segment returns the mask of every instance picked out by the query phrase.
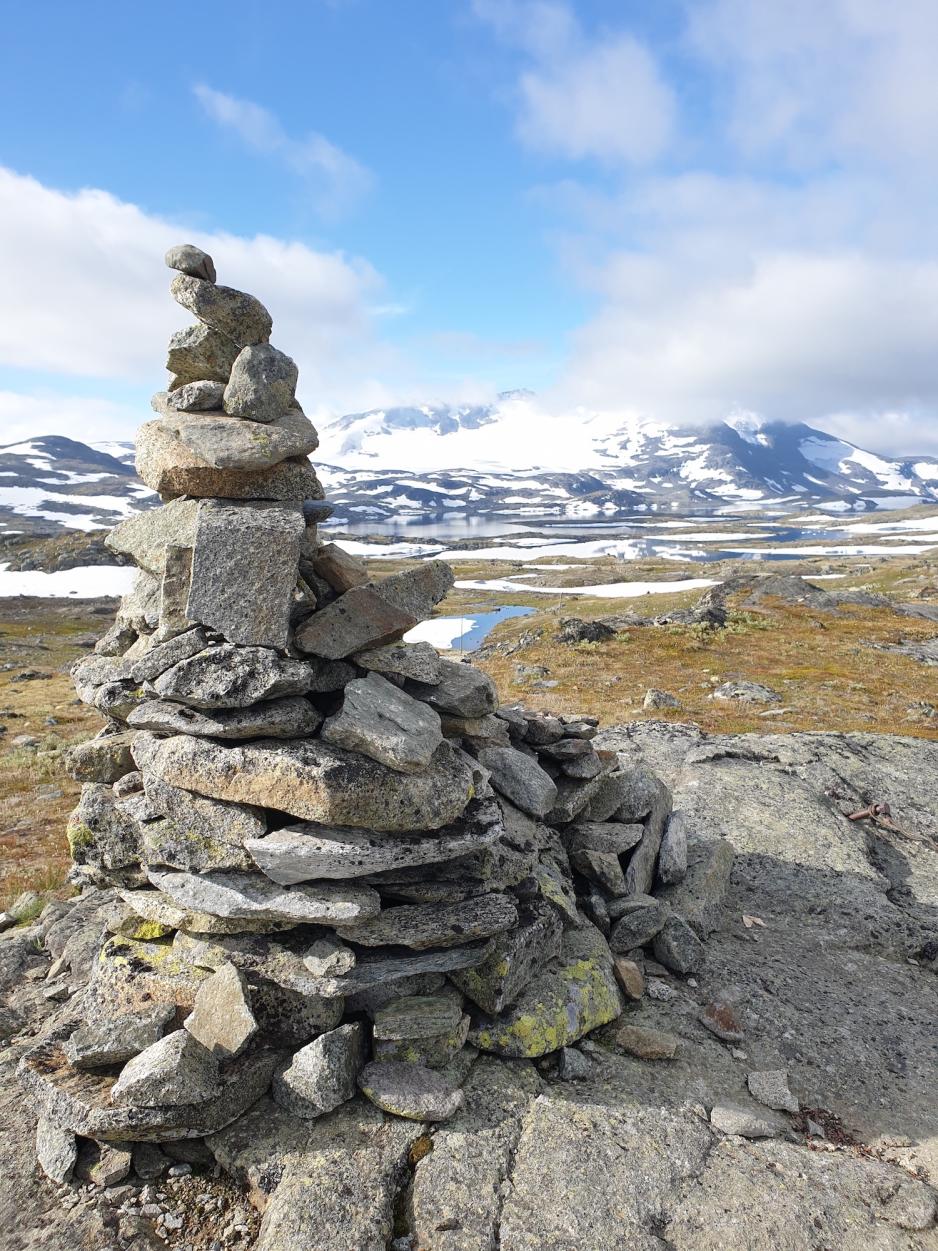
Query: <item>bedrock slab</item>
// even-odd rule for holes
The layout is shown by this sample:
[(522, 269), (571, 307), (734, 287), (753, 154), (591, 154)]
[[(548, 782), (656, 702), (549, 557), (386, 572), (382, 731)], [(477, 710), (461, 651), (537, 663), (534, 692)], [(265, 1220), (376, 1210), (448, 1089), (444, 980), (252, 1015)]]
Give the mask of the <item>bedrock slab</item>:
[(420, 774), (403, 774), (368, 758), (316, 740), (283, 741), (265, 740), (233, 747), (182, 735), (161, 739), (142, 731), (134, 745), (134, 756), (140, 768), (172, 784), (212, 797), (267, 807), (325, 824), (401, 832), (436, 829), (457, 819), (472, 797), (475, 787), (472, 770), (446, 741), (440, 744), (428, 770)]

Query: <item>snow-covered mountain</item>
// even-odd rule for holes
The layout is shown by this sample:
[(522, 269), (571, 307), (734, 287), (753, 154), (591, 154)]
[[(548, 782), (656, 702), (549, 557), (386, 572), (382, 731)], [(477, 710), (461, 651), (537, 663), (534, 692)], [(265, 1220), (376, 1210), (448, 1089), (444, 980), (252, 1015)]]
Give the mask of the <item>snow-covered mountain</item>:
[[(676, 427), (615, 415), (545, 413), (530, 392), (508, 392), (491, 405), (393, 408), (346, 415), (321, 428), (321, 445), (314, 458), (335, 511), (335, 524), (475, 518), (529, 521), (623, 516), (635, 512), (732, 512), (766, 507), (781, 511), (818, 507), (833, 511), (864, 511), (938, 501), (938, 460), (934, 457), (884, 458), (804, 424), (764, 423), (745, 413), (709, 427)], [(45, 436), (0, 448), (0, 534), (22, 531), (51, 534), (63, 530), (108, 527), (134, 511), (159, 501), (134, 476), (132, 443), (85, 444), (66, 438)]]

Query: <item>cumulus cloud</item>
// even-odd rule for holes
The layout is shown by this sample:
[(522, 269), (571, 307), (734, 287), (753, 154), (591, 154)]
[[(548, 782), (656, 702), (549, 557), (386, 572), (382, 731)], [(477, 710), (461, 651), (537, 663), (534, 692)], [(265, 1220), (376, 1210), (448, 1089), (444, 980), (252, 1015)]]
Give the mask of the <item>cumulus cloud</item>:
[(674, 118), (674, 98), (649, 49), (626, 31), (591, 38), (584, 32), (568, 5), (540, 0), (475, 0), (475, 14), (491, 24), (500, 38), (520, 48), (527, 62), (516, 87), (517, 132), (522, 142), (532, 149), (576, 160), (594, 158), (608, 164), (641, 164), (658, 156), (670, 140)]
[(319, 211), (327, 217), (339, 216), (370, 190), (374, 181), (371, 171), (315, 130), (299, 140), (289, 136), (274, 113), (259, 105), (216, 90), (204, 84), (194, 86), (195, 95), (207, 115), (220, 126), (236, 135), (252, 152), (277, 160), (307, 183), (311, 198)]
[[(387, 298), (382, 278), (367, 261), (264, 235), (245, 238), (221, 232), (191, 231), (96, 189), (65, 193), (0, 167), (0, 245), (5, 295), (0, 313), (0, 362), (18, 369), (102, 379), (111, 391), (115, 383), (162, 386), (166, 377), (161, 370), (169, 335), (192, 319), (167, 295), (170, 276), (161, 259), (168, 246), (186, 240), (204, 248), (214, 256), (221, 282), (252, 292), (269, 305), (274, 317), (274, 341), (300, 365), (300, 395), (311, 411), (322, 405), (360, 403), (387, 390), (373, 379), (392, 377), (399, 363), (378, 335), (373, 307)], [(62, 421), (42, 432), (70, 433)], [(8, 399), (4, 422), (13, 421)]]

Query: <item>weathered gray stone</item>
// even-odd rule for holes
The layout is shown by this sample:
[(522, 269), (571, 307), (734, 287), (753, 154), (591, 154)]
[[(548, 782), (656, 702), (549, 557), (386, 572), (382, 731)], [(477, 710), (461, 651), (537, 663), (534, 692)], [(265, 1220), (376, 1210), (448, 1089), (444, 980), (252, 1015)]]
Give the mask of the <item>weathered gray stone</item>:
[(161, 1039), (127, 1062), (111, 1090), (111, 1100), (141, 1107), (204, 1103), (219, 1094), (218, 1063), (214, 1056), (184, 1029), (179, 1029)]
[(156, 1145), (148, 1143), (135, 1143), (132, 1149), (132, 1156), (133, 1170), (142, 1181), (157, 1181), (168, 1170), (172, 1163), (172, 1159)]
[(656, 898), (640, 894), (618, 899), (610, 909), (610, 915), (616, 919), (609, 940), (611, 951), (624, 954), (651, 941), (664, 925), (670, 913), (668, 905)]
[(165, 672), (151, 684), (155, 695), (201, 709), (249, 708), (258, 703), (280, 696), (301, 695), (312, 689), (316, 681), (316, 670), (306, 662), (284, 658), (269, 648), (238, 646), (229, 643), (210, 647)]
[(217, 330), (242, 346), (263, 343), (269, 339), (272, 326), (270, 314), (256, 298), (245, 293), (182, 273), (172, 280), (170, 290), (175, 300), (204, 323)]
[(372, 760), (316, 740), (264, 740), (232, 747), (183, 735), (160, 740), (142, 731), (134, 743), (134, 757), (139, 767), (173, 784), (213, 797), (268, 807), (319, 823), (401, 832), (437, 829), (454, 821), (467, 806), (475, 787), (471, 770), (444, 740), (423, 774), (403, 774)]
[(199, 506), (194, 547), (191, 586), (186, 611), (187, 617), (216, 629), (230, 642), (250, 646), (284, 647), (288, 639), (293, 592), (297, 578), (300, 542), (305, 527), (300, 505), (204, 501)]
[[(141, 425), (136, 435), (136, 469), (143, 482), (166, 499), (179, 497), (301, 501), (307, 498), (323, 498), (323, 489), (307, 457), (302, 456), (279, 457), (266, 468), (217, 468), (186, 444), (176, 430), (183, 430), (193, 439), (201, 420), (194, 414), (184, 417), (178, 414), (173, 417), (161, 417)], [(273, 444), (260, 438), (255, 443), (242, 436), (238, 444), (256, 447), (259, 459), (269, 459)]]
[(371, 673), (366, 677), (352, 681), (344, 688), (344, 700), (340, 710), (324, 722), (320, 738), (337, 746), (362, 753), (394, 769), (408, 773), (419, 773), (428, 767), (443, 738), (438, 714), (376, 673)]
[(104, 685), (125, 679), (129, 680), (132, 664), (124, 658), (91, 654), (81, 658), (71, 667), (70, 674), (77, 693), (82, 702), (93, 703), (97, 691)]
[(554, 781), (535, 760), (512, 747), (488, 747), (478, 753), (479, 762), (490, 772), (492, 785), (521, 810), (535, 817), (544, 817), (555, 805), (557, 794), (557, 787)]
[(455, 1029), (459, 1024), (463, 1015), (461, 996), (456, 993), (447, 994), (403, 997), (385, 1006), (375, 1013), (373, 1025), (373, 1035), (375, 1039), (395, 1041), (430, 1038)]
[(492, 680), (488, 675), (468, 664), (452, 661), (440, 660), (441, 673), (439, 680), (433, 684), (409, 683), (407, 689), (418, 698), (430, 704), (441, 712), (463, 717), (478, 718), (495, 712), (498, 704), (497, 692)]
[(354, 966), (346, 974), (325, 976), (317, 980), (318, 991), (323, 995), (346, 996), (350, 1009), (372, 1011), (382, 1004), (405, 994), (432, 993), (439, 989), (438, 975), (480, 964), (491, 951), (491, 942), (477, 941), (460, 946), (403, 955), (381, 951), (358, 953)]
[(272, 1092), (275, 1101), (292, 1114), (304, 1119), (314, 1119), (331, 1111), (354, 1096), (357, 1088), (357, 1078), (365, 1059), (365, 1031), (362, 1023), (349, 1023), (321, 1035), (295, 1053), (289, 1065), (274, 1077)]
[(337, 926), (339, 935), (349, 941), (369, 947), (399, 945), (418, 950), (459, 945), (500, 933), (511, 928), (517, 922), (517, 907), (507, 895), (494, 894), (472, 898), (457, 904), (406, 905), (384, 909), (379, 915), (351, 926)]
[(248, 839), (263, 837), (267, 824), (263, 811), (259, 808), (211, 799), (166, 783), (150, 774), (143, 774), (143, 782), (147, 801), (152, 811), (172, 821), (193, 839), (218, 839), (241, 845)]
[(644, 820), (651, 810), (660, 788), (659, 780), (651, 771), (643, 767), (620, 769), (605, 776), (591, 799), (587, 815), (591, 821), (606, 821), (613, 818), (624, 823), (631, 823)]
[(750, 1072), (747, 1076), (747, 1084), (750, 1094), (761, 1104), (776, 1111), (797, 1114), (800, 1108), (799, 1101), (789, 1088), (787, 1072), (782, 1069)]
[(112, 1015), (103, 1014), (78, 1027), (65, 1044), (64, 1051), (70, 1063), (78, 1069), (91, 1069), (124, 1063), (162, 1038), (164, 1028), (175, 1015), (175, 1003), (158, 1003), (150, 1005), (142, 1004), (135, 1010)]
[(641, 839), (630, 857), (626, 873), (627, 890), (634, 894), (650, 894), (655, 880), (657, 860), (665, 826), (671, 811), (672, 800), (670, 790), (658, 781), (657, 792), (652, 802), (652, 807), (644, 822), (644, 831)]
[(372, 583), (354, 587), (307, 619), (297, 631), (295, 642), (301, 650), (333, 660), (399, 640), (406, 631), (430, 615), (433, 608), (445, 595), (453, 583), (453, 571), (442, 561), (428, 561), (414, 568)]
[(131, 556), (135, 563), (144, 570), (161, 577), (164, 571), (167, 547), (172, 546), (191, 548), (194, 539), (198, 502), (194, 500), (173, 500), (161, 507), (140, 512), (121, 522), (109, 532), (105, 539), (105, 545), (115, 552)]
[(712, 694), (713, 699), (746, 703), (781, 703), (781, 695), (762, 684), (746, 680), (732, 680), (722, 684)]
[(181, 416), (176, 398), (180, 391), (157, 393), (152, 400), (152, 407), (161, 415), (164, 430), (175, 437), (207, 466), (218, 469), (250, 471), (268, 469), (286, 459), (306, 456), (318, 447), (318, 434), (310, 421), (298, 407), (292, 407), (268, 424), (245, 421), (217, 410), (193, 412)]
[(191, 581), (192, 548), (170, 544), (165, 547), (165, 565), (160, 585), (159, 612), (160, 625), (167, 629), (186, 630), (191, 623), (185, 613)]
[(601, 886), (612, 896), (621, 896), (627, 893), (626, 879), (617, 855), (613, 852), (596, 851), (585, 847), (580, 847), (570, 852), (570, 865), (589, 880)]
[(659, 891), (659, 896), (686, 919), (702, 939), (707, 937), (722, 923), (724, 902), (734, 861), (733, 846), (726, 838), (713, 839), (695, 839), (688, 844), (688, 870), (682, 881)]
[(105, 876), (124, 870), (133, 872), (140, 859), (140, 845), (139, 832), (135, 822), (126, 815), (121, 805), (123, 801), (117, 801), (110, 786), (96, 783), (84, 783), (79, 804), (69, 817), (66, 834), (72, 858), (77, 865), (83, 865)]
[(197, 654), (207, 646), (207, 641), (204, 631), (199, 628), (194, 628), (175, 635), (164, 642), (152, 646), (141, 658), (134, 661), (130, 671), (131, 680), (138, 684), (154, 679), (174, 665)]
[(242, 349), (235, 361), (224, 394), (224, 411), (230, 415), (262, 423), (272, 422), (293, 406), (298, 375), (297, 366), (291, 358), (268, 343), (255, 341)]
[(368, 919), (377, 915), (380, 905), (378, 894), (366, 887), (327, 883), (313, 887), (300, 885), (286, 890), (258, 873), (217, 873), (198, 875), (180, 872), (162, 872), (151, 870), (146, 874), (153, 885), (181, 907), (209, 913), (223, 918), (289, 922), (293, 924), (331, 924), (368, 923)]
[(627, 1024), (623, 1026), (616, 1032), (615, 1039), (617, 1045), (627, 1053), (640, 1059), (654, 1061), (675, 1059), (680, 1047), (680, 1041), (675, 1035), (663, 1030)]
[(565, 830), (563, 838), (564, 844), (569, 854), (584, 849), (592, 851), (608, 853), (618, 856), (627, 853), (641, 840), (644, 830), (642, 824), (625, 824), (617, 822), (581, 822)]
[(240, 349), (230, 338), (202, 323), (197, 323), (173, 334), (169, 342), (166, 367), (173, 376), (171, 386), (176, 387), (204, 379), (225, 383), (229, 376), (232, 365)]
[(494, 937), (491, 952), (482, 963), (473, 968), (450, 971), (449, 978), (464, 994), (489, 1015), (495, 1016), (515, 1001), (542, 968), (559, 954), (563, 930), (559, 914), (554, 910), (541, 905), (534, 914), (522, 915), (517, 927)]
[(71, 1179), (78, 1156), (78, 1144), (75, 1136), (71, 1131), (44, 1117), (40, 1117), (37, 1123), (35, 1147), (37, 1159), (43, 1171), (49, 1179), (60, 1185), (66, 1183)]
[(556, 780), (557, 794), (555, 804), (545, 818), (548, 824), (555, 826), (567, 824), (575, 819), (587, 809), (594, 795), (601, 785), (604, 775), (600, 775), (592, 779), (582, 780), (561, 776)]
[(449, 1069), (461, 1063), (466, 1054), (464, 1050), (471, 1022), (469, 1014), (461, 1014), (453, 1026), (434, 1035), (419, 1038), (397, 1039), (374, 1039), (372, 1048), (374, 1061), (401, 1061), (434, 1069)]
[(131, 591), (122, 597), (116, 619), (116, 624), (120, 629), (129, 628), (139, 635), (145, 635), (157, 630), (159, 622), (160, 578), (141, 568), (138, 572)]
[(395, 869), (455, 860), (495, 841), (499, 832), (497, 826), (481, 835), (475, 831), (460, 833), (458, 825), (452, 834), (440, 838), (420, 837), (405, 839), (366, 830), (310, 824), (283, 827), (264, 838), (251, 839), (244, 845), (263, 872), (274, 881), (286, 885), (316, 879), (347, 879)]
[(363, 585), (370, 580), (365, 561), (353, 555), (335, 543), (328, 543), (320, 546), (312, 560), (313, 571), (320, 577), (324, 579), (334, 590), (341, 594), (355, 586)]
[(169, 392), (157, 393), (151, 405), (159, 411), (157, 407), (157, 397), (165, 397), (162, 402), (168, 412), (183, 413), (195, 413), (219, 408), (225, 391), (222, 383), (208, 380), (201, 380), (184, 384)]
[(135, 768), (131, 752), (133, 735), (127, 732), (115, 733), (101, 733), (94, 738), (70, 747), (65, 758), (65, 769), (74, 780), (85, 782), (114, 783)]
[(672, 812), (665, 829), (658, 855), (657, 874), (657, 882), (663, 886), (673, 885), (681, 881), (687, 872), (688, 854), (687, 824), (685, 815), (681, 812)]
[(685, 974), (696, 972), (701, 965), (704, 957), (704, 946), (688, 923), (680, 916), (672, 915), (665, 922), (662, 928), (654, 938), (652, 948), (655, 959), (661, 964), (675, 972)]
[(246, 979), (233, 964), (227, 963), (222, 965), (202, 983), (196, 995), (193, 1011), (184, 1023), (185, 1029), (205, 1048), (220, 1061), (228, 1060), (242, 1053), (256, 1033), (258, 1026), (252, 1011)]
[(357, 1084), (369, 1100), (384, 1111), (411, 1120), (435, 1122), (446, 1120), (455, 1114), (464, 1103), (462, 1091), (453, 1085), (440, 1073), (416, 1064), (390, 1061), (372, 1063), (364, 1067)]
[(464, 739), (469, 749), (477, 753), (489, 747), (509, 747), (512, 742), (507, 724), (492, 713), (480, 718), (463, 718), (444, 713), (441, 717), (443, 732), (447, 737), (456, 737)]
[(241, 740), (261, 738), (293, 738), (313, 735), (322, 722), (322, 716), (308, 700), (298, 696), (263, 701), (246, 708), (208, 710), (196, 709), (166, 700), (149, 700), (135, 707), (128, 716), (128, 725), (135, 729), (225, 740)]
[(331, 934), (314, 941), (305, 952), (302, 958), (304, 967), (310, 971), (317, 978), (348, 973), (356, 965), (356, 954)]
[(165, 262), (168, 267), (181, 273), (212, 283), (216, 282), (216, 271), (212, 257), (197, 246), (190, 244), (182, 244), (171, 247), (165, 254)]
[(610, 953), (603, 937), (596, 928), (588, 924), (579, 929), (567, 931), (563, 938), (560, 956), (533, 979), (514, 1003), (495, 1017), (483, 1016), (474, 1021), (468, 1040), (476, 1047), (505, 1056), (535, 1058), (571, 1044), (588, 1033), (620, 1015), (621, 1005)]
[(132, 1153), (130, 1148), (108, 1143), (84, 1142), (80, 1144), (78, 1158), (75, 1168), (75, 1178), (96, 1187), (106, 1188), (117, 1185), (129, 1175), (132, 1165)]
[(710, 1124), (725, 1134), (751, 1139), (756, 1139), (777, 1137), (789, 1132), (788, 1123), (782, 1115), (742, 1102), (731, 1102), (727, 1101), (713, 1106), (710, 1115)]

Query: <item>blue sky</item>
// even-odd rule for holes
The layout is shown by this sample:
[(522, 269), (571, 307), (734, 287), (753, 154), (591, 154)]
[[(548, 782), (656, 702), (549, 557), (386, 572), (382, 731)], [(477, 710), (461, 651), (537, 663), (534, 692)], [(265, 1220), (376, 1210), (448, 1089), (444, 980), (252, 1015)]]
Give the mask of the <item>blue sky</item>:
[(618, 0), (311, 0), (258, 7), (237, 1), (138, 6), (91, 0), (83, 5), (12, 6), (7, 10), (0, 92), (0, 254), (9, 296), (0, 315), (0, 423), (9, 434), (86, 431), (88, 437), (129, 437), (161, 380), (165, 337), (186, 319), (166, 295), (165, 243), (191, 238), (215, 254), (221, 280), (253, 291), (272, 308), (275, 342), (299, 360), (303, 404), (322, 421), (332, 413), (398, 401), (486, 398), (501, 388), (532, 386), (553, 411), (614, 411), (677, 421), (712, 421), (738, 410), (816, 423), (888, 451), (934, 450), (938, 278), (935, 225), (938, 9), (930, 0), (825, 0), (657, 0), (652, 4)]

